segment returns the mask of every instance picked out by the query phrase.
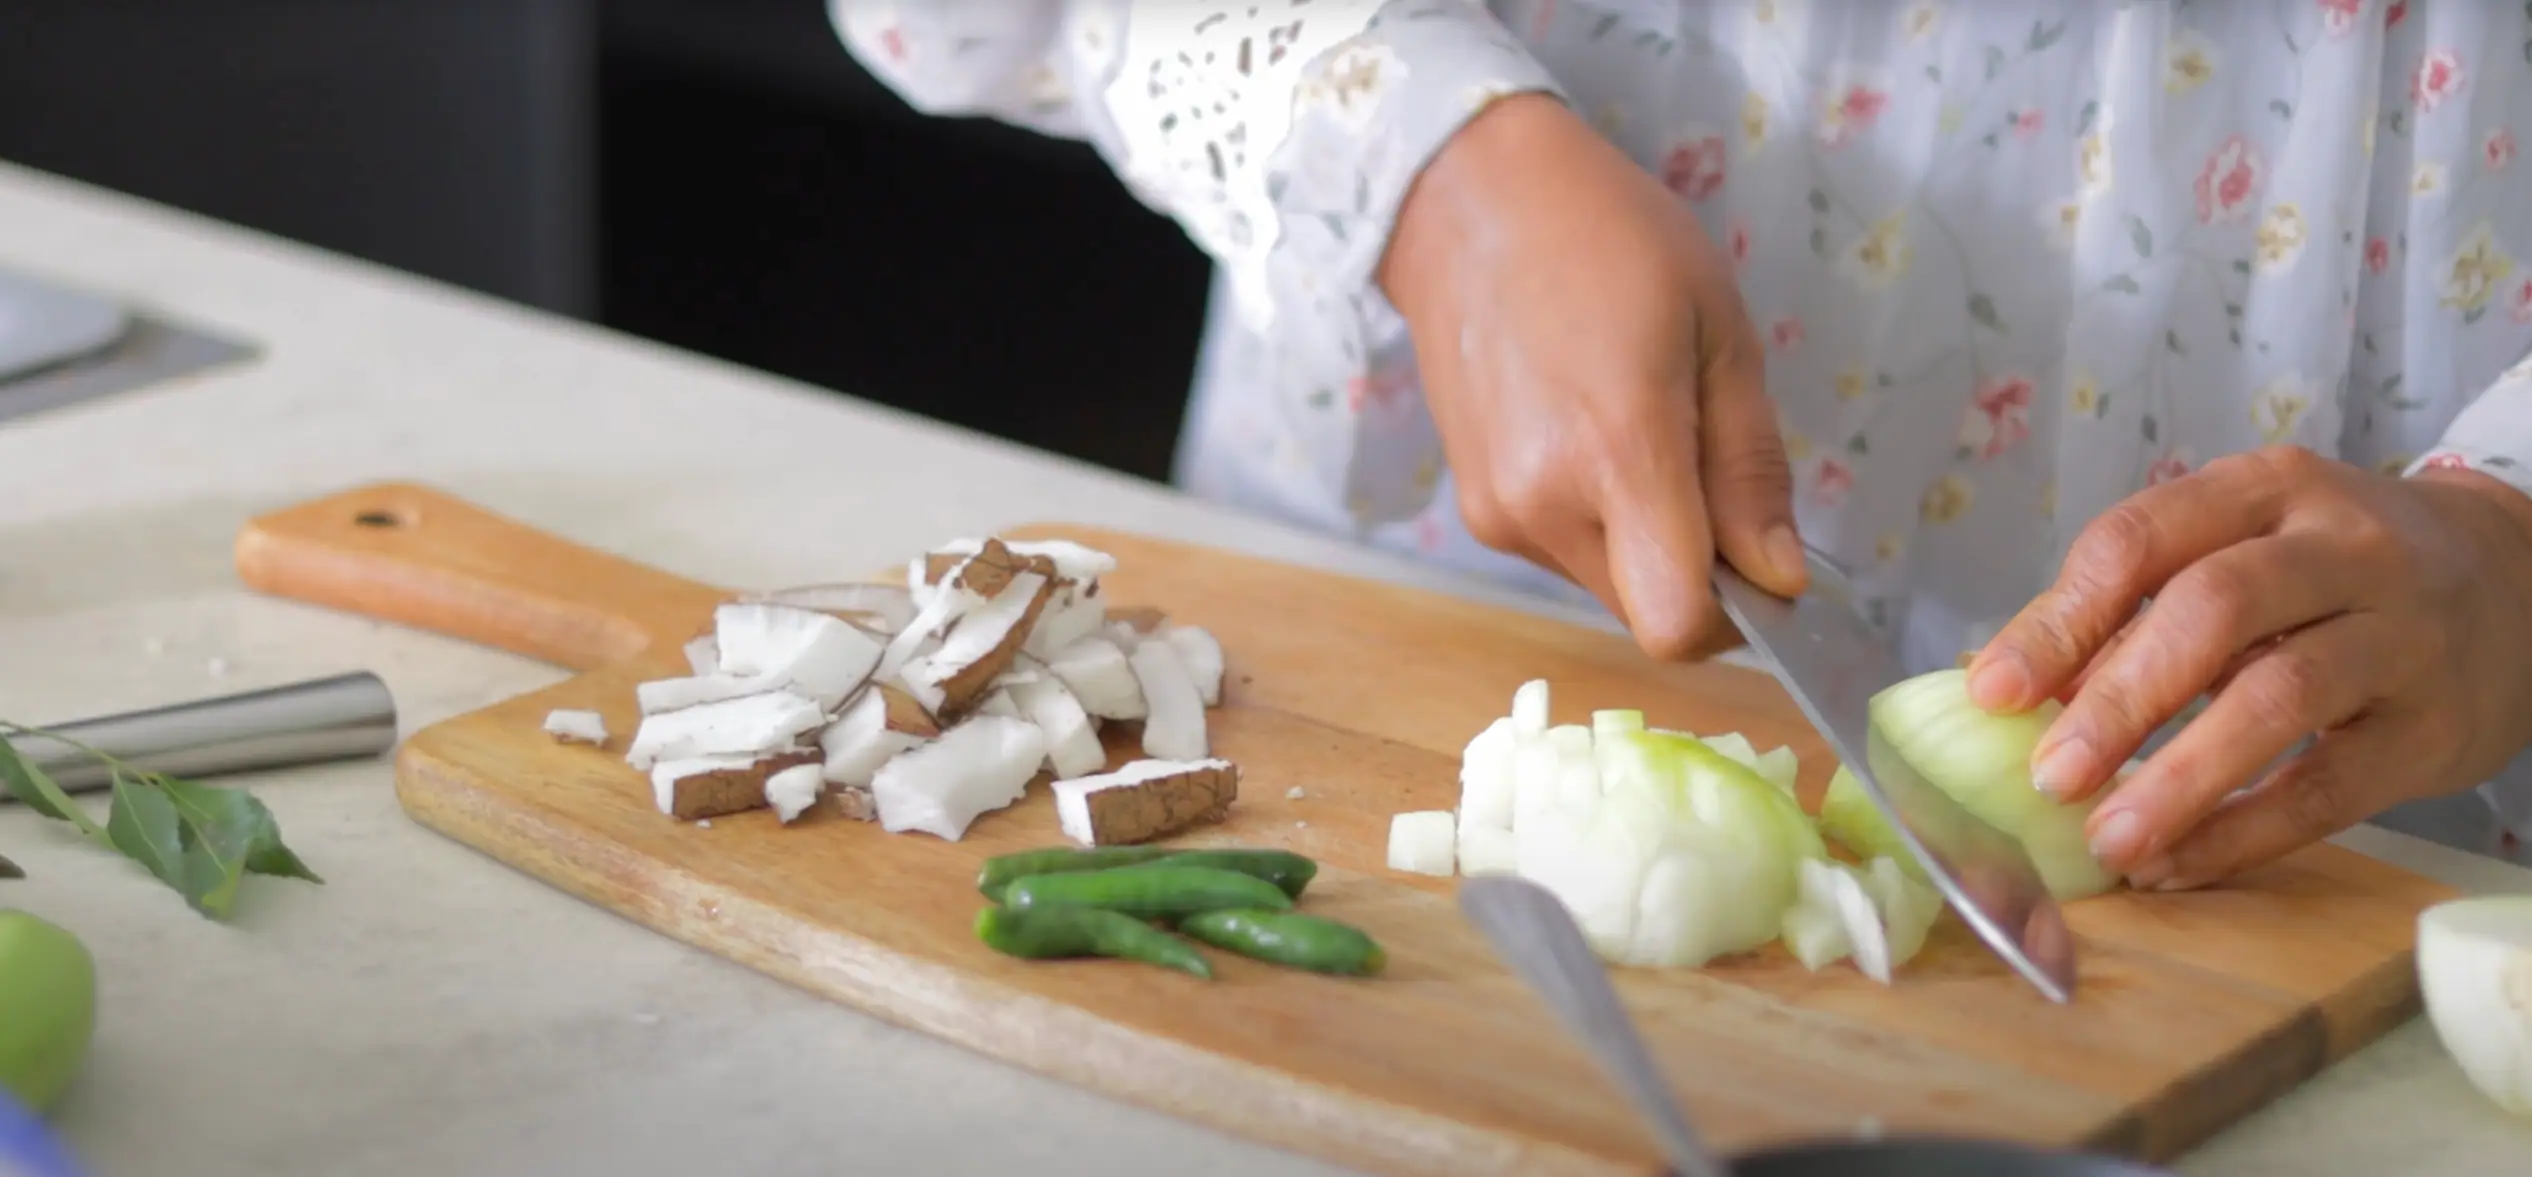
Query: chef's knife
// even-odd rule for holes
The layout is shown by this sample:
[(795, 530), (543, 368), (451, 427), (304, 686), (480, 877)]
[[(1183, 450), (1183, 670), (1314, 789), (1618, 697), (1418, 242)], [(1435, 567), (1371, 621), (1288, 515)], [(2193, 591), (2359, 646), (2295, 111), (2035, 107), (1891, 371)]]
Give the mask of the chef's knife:
[(1718, 560), (1712, 573), (1718, 599), (1733, 622), (1820, 733), (1941, 894), (1989, 947), (2052, 1001), (2069, 1002), (2076, 981), (2073, 937), (2031, 858), (2014, 839), (1971, 813), (1927, 781), (1888, 744), (1868, 720), (1872, 696), (1906, 678), (1884, 639), (1867, 624), (1845, 571), (1818, 553), (1809, 551), (1810, 590), (1790, 601), (1756, 587)]

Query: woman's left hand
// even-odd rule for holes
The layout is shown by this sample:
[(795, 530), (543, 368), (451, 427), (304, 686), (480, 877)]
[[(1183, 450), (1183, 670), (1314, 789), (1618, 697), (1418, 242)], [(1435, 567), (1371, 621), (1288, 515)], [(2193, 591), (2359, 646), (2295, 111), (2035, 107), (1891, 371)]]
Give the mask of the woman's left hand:
[[(2435, 468), (2401, 480), (2286, 446), (2222, 459), (2186, 477), (2143, 490), (2096, 519), (2073, 543), (2056, 583), (2019, 613), (1971, 663), (1970, 691), (1991, 712), (2019, 712), (2052, 697), (2068, 701), (2033, 756), (2034, 783), (2066, 801), (2098, 792), (2154, 732), (2204, 694), (2211, 703), (2097, 807), (2087, 826), (2095, 855), (2138, 887), (2172, 889), (2206, 885), (2336, 833), (2403, 801), (2464, 791), (2487, 779), (2532, 739), (2532, 497), (2474, 471)], [(2308, 736), (2319, 737), (2289, 761), (2274, 763)]]

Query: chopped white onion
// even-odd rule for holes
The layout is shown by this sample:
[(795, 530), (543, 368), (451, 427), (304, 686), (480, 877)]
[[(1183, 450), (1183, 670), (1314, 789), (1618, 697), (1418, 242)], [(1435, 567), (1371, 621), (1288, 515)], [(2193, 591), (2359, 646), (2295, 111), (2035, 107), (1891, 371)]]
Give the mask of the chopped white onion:
[(2532, 895), (2494, 894), (2440, 902), (2423, 911), (2417, 924), (2416, 961), (2426, 1013), (2441, 1043), (2473, 1086), (2505, 1112), (2532, 1120)]
[(1387, 852), (1387, 864), (1391, 870), (1446, 877), (1453, 873), (1455, 832), (1452, 814), (1448, 811), (1422, 811), (1396, 814), (1392, 819)]

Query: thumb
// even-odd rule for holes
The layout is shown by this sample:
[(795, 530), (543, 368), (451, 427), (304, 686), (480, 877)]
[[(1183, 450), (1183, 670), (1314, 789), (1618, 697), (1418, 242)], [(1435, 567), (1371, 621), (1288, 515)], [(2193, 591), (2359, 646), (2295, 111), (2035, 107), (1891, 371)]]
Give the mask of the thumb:
[(1713, 597), (1710, 578), (1715, 546), (1700, 482), (1695, 403), (1684, 394), (1673, 401), (1678, 412), (1633, 433), (1606, 467), (1597, 510), (1603, 527), (1610, 582), (1630, 631), (1646, 654), (1666, 662), (1700, 657), (1728, 625)]
[(1703, 481), (1714, 529), (1714, 545), (1723, 559), (1759, 586), (1782, 597), (1798, 596), (1808, 585), (1808, 569), (1793, 517), (1791, 470), (1773, 406), (1765, 393), (1763, 361), (1745, 323), (1738, 329), (1744, 337), (1723, 342), (1700, 382)]

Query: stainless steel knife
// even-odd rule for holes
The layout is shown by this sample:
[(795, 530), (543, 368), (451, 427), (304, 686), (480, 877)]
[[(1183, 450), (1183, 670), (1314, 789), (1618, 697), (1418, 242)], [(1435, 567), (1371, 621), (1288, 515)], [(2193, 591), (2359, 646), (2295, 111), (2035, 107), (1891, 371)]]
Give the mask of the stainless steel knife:
[(1718, 560), (1712, 573), (1717, 595), (1728, 616), (1820, 733), (1943, 896), (1989, 947), (2053, 1002), (2070, 1002), (2077, 978), (2073, 937), (2036, 867), (2017, 841), (1971, 813), (1930, 783), (1891, 748), (1868, 720), (1871, 697), (1906, 677), (1884, 639), (1867, 624), (1846, 571), (1820, 553), (1807, 551), (1811, 588), (1794, 601), (1761, 590)]

